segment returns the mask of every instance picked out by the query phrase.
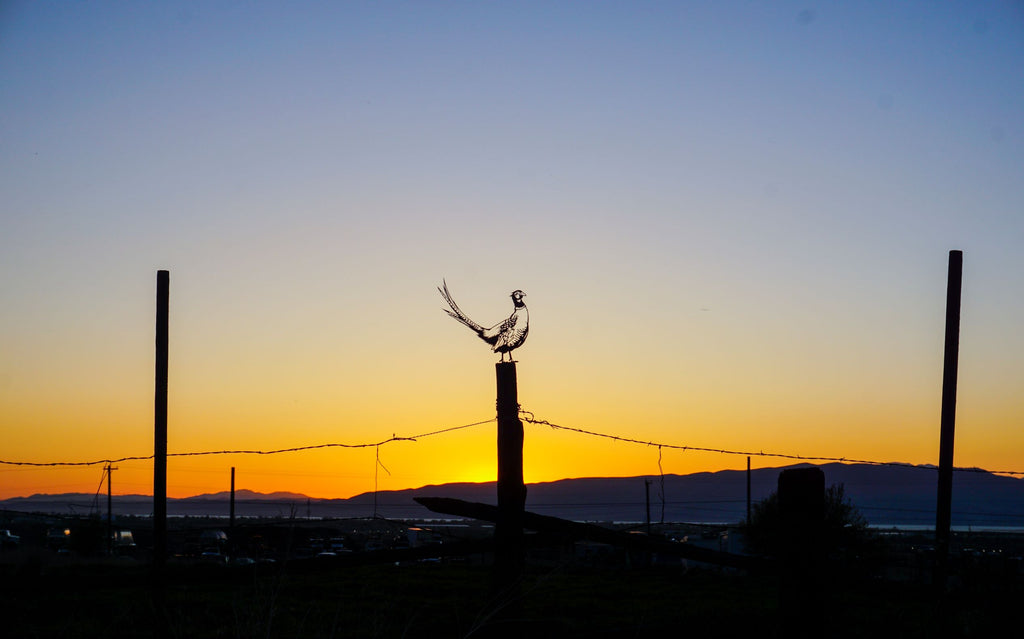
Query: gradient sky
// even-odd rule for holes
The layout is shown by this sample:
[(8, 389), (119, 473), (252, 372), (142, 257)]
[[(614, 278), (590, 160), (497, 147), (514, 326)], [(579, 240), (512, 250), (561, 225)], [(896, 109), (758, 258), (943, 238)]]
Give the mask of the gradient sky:
[[(0, 9), (0, 459), (42, 463), (152, 454), (155, 271), (171, 270), (169, 450), (174, 452), (370, 442), (493, 418), (495, 355), (439, 309), (442, 276), (465, 311), (482, 324), (496, 323), (511, 311), (510, 291), (523, 288), (531, 314), (530, 340), (517, 353), (521, 405), (541, 419), (568, 426), (691, 446), (922, 463), (937, 462), (947, 251), (965, 251), (956, 465), (1024, 471), (1024, 6), (1019, 2), (726, 2), (148, 3), (12, 1)], [(495, 477), (493, 423), (451, 434), (381, 447), (378, 468), (374, 448), (276, 455), (172, 458), (168, 494), (180, 496), (226, 489), (231, 465), (242, 488), (347, 497), (380, 489)], [(658, 448), (615, 443), (526, 424), (526, 480), (596, 475), (650, 475), (659, 472)], [(0, 496), (96, 490), (102, 470), (0, 466)], [(743, 456), (662, 450), (662, 470), (673, 473), (745, 467)], [(115, 493), (151, 493), (151, 463), (127, 462), (114, 473)], [(780, 465), (779, 459), (755, 458), (755, 466)]]

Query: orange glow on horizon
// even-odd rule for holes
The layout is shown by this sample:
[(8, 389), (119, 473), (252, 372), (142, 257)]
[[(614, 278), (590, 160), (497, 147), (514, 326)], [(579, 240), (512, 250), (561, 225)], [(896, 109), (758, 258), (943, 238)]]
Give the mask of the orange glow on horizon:
[[(857, 440), (857, 425), (866, 415), (856, 413), (832, 421), (830, 430), (823, 432), (818, 416), (786, 415), (785, 426), (761, 438), (740, 422), (718, 418), (715, 432), (670, 428), (665, 423), (647, 422), (645, 428), (577, 423), (578, 428), (656, 442), (651, 445), (620, 442), (525, 422), (524, 477), (528, 484), (570, 478), (600, 476), (650, 476), (745, 468), (745, 456), (661, 447), (657, 443), (752, 452), (754, 468), (785, 466), (797, 460), (755, 455), (759, 452), (843, 457), (852, 460), (932, 462), (927, 456), (917, 455), (922, 439), (935, 438), (925, 446), (937, 448), (937, 425), (912, 412), (900, 417), (915, 420), (892, 429), (887, 440)], [(350, 497), (365, 492), (395, 490), (455, 482), (486, 482), (496, 480), (495, 423), (491, 422), (414, 441), (393, 441), (378, 447), (316, 449), (270, 455), (236, 454), (172, 457), (168, 461), (168, 496), (177, 498), (229, 490), (230, 467), (235, 466), (237, 487), (264, 493), (281, 491), (301, 493), (314, 498)], [(103, 465), (84, 467), (0, 467), (4, 480), (0, 498), (69, 492), (106, 493), (106, 485), (100, 483)], [(993, 470), (1017, 470), (1014, 459), (999, 447), (969, 436), (972, 428), (984, 427), (983, 422), (1005, 420), (1005, 410), (963, 411), (960, 420), (961, 432), (967, 433), (957, 451), (956, 465), (989, 467)], [(112, 477), (114, 494), (152, 494), (152, 461), (120, 461)], [(88, 450), (55, 443), (53, 457), (71, 461), (90, 457)], [(197, 450), (218, 450), (223, 441), (211, 434), (192, 438)], [(262, 443), (264, 449), (300, 444), (281, 434)], [(308, 445), (323, 443), (307, 438)], [(90, 458), (103, 458), (95, 451)], [(185, 452), (172, 446), (170, 452)]]
[[(525, 422), (524, 479), (529, 483), (598, 476), (653, 476), (745, 468), (745, 456), (693, 450), (702, 448), (754, 453), (753, 467), (779, 467), (796, 460), (756, 455), (764, 453), (933, 464), (938, 450), (939, 374), (900, 386), (906, 372), (840, 367), (814, 374), (801, 362), (773, 374), (724, 369), (697, 375), (696, 368), (654, 358), (650, 369), (629, 375), (581, 358), (560, 366), (544, 355), (519, 365), (519, 396), (524, 408), (558, 425), (640, 440), (652, 445), (622, 442)], [(493, 421), (410, 441), (385, 441), (393, 437), (407, 438), (493, 418), (494, 377), (490, 362), (482, 366), (477, 349), (472, 351), (472, 365), (445, 360), (424, 369), (380, 362), (361, 376), (318, 368), (304, 385), (298, 371), (271, 369), (263, 378), (204, 356), (195, 375), (183, 369), (184, 354), (172, 358), (168, 452), (271, 450), (334, 443), (358, 445), (265, 455), (226, 454), (169, 458), (168, 495), (182, 497), (228, 490), (230, 467), (237, 467), (237, 487), (265, 493), (287, 491), (324, 499), (453, 482), (493, 482), (496, 474), (496, 426)], [(106, 383), (104, 393), (69, 392), (47, 402), (44, 390), (17, 396), (5, 406), (5, 418), (22, 426), (6, 435), (4, 460), (49, 462), (99, 460), (149, 454), (152, 449), (152, 392), (148, 369), (127, 377), (124, 386)], [(1024, 408), (1002, 379), (989, 383), (965, 374), (958, 403), (956, 465), (1020, 471), (1018, 451), (1024, 449), (1024, 433), (1015, 428)], [(0, 498), (69, 492), (102, 493), (102, 465), (76, 468), (0, 466)], [(115, 494), (152, 494), (151, 461), (118, 462), (112, 485)], [(401, 379), (416, 401), (394, 402), (395, 389), (378, 379)], [(691, 449), (662, 448), (660, 469), (658, 442)], [(740, 387), (725, 383), (733, 372)]]

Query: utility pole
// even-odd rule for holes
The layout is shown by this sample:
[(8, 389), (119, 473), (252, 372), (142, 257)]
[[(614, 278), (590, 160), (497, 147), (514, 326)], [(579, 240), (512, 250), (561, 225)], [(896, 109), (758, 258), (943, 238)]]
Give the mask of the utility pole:
[(113, 467), (109, 461), (106, 468), (107, 488), (107, 526), (108, 548), (110, 556), (114, 554), (114, 544), (112, 520), (112, 501), (111, 474), (113, 470), (117, 470), (119, 468)]
[(233, 550), (235, 543), (235, 467), (231, 467), (230, 480), (230, 499), (229, 522), (229, 536), (228, 543), (229, 547), (232, 551), (229, 555), (233, 558), (234, 554)]
[(940, 592), (944, 592), (948, 575), (948, 562), (950, 535), (955, 423), (962, 276), (962, 250), (950, 250), (949, 255), (946, 307), (943, 378), (941, 404), (939, 465), (936, 518), (936, 561), (934, 581)]
[(746, 521), (749, 526), (751, 519), (751, 457), (747, 455), (746, 489)]
[(230, 500), (229, 523), (229, 528), (233, 531), (235, 524), (235, 467), (231, 467), (230, 480)]

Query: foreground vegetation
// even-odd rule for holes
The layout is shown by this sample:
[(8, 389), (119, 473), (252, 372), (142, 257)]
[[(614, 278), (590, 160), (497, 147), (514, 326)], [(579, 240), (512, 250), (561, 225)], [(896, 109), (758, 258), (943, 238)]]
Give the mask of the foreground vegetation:
[[(528, 569), (517, 598), (492, 595), (490, 567), (426, 562), (399, 565), (345, 566), (317, 561), (235, 566), (201, 564), (169, 566), (165, 616), (162, 622), (153, 605), (148, 568), (141, 564), (114, 561), (46, 566), (4, 564), (1, 611), (7, 637), (153, 637), (159, 627), (168, 637), (298, 637), (488, 637), (510, 632), (513, 637), (639, 637), (663, 634), (709, 637), (780, 636), (778, 585), (775, 577), (732, 574), (710, 569), (683, 570), (679, 567), (587, 568), (564, 566)], [(932, 589), (923, 584), (838, 579), (828, 582), (820, 636), (868, 637), (992, 636), (1010, 620), (1014, 604), (1024, 592), (1018, 579), (971, 588), (938, 616)]]
[[(776, 574), (749, 574), (596, 544), (535, 537), (525, 575), (511, 593), (497, 590), (487, 547), (472, 544), (490, 539), (494, 530), (482, 525), (436, 526), (433, 533), (415, 524), (382, 520), (243, 522), (235, 533), (235, 551), (244, 561), (227, 561), (222, 541), (202, 541), (203, 533), (222, 520), (180, 520), (172, 535), (163, 608), (154, 604), (149, 550), (151, 529), (132, 521), (139, 547), (122, 557), (105, 554), (104, 527), (97, 522), (47, 518), (12, 519), (22, 536), (20, 544), (0, 550), (0, 617), (5, 637), (361, 638), (420, 637), (634, 637), (663, 636), (732, 637), (790, 637), (801, 627), (811, 635), (831, 637), (987, 637), (1018, 624), (1013, 614), (1024, 592), (1024, 535), (966, 532), (955, 535), (955, 578), (943, 602), (931, 584), (931, 535), (867, 530), (838, 489), (831, 498), (840, 516), (821, 540), (823, 559), (811, 578), (786, 582)], [(658, 537), (695, 544), (726, 545), (735, 529), (668, 523), (653, 530)], [(750, 549), (773, 558), (779, 541), (770, 500), (745, 527)], [(74, 531), (55, 546), (48, 532), (66, 530)], [(780, 593), (801, 592), (794, 616), (793, 597), (781, 598)], [(462, 543), (478, 549), (464, 552), (451, 546)]]

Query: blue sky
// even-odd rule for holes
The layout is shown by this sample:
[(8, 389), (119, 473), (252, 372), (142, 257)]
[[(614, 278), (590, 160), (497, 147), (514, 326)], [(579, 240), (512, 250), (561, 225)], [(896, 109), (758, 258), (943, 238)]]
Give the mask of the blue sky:
[[(508, 291), (525, 289), (534, 327), (519, 359), (536, 368), (521, 385), (549, 416), (618, 428), (626, 414), (658, 435), (683, 430), (714, 444), (727, 435), (705, 424), (717, 414), (741, 442), (844, 449), (852, 443), (811, 424), (852, 411), (882, 434), (905, 428), (913, 436), (889, 453), (914, 462), (930, 460), (938, 387), (947, 252), (965, 250), (963, 410), (978, 426), (962, 435), (980, 465), (1007, 465), (1024, 455), (1024, 442), (999, 446), (1003, 431), (1021, 431), (1024, 326), (1024, 7), (1018, 2), (794, 3), (785, 2), (417, 3), (204, 3), (10, 2), (0, 12), (0, 347), (0, 402), (16, 417), (1, 426), (53, 439), (74, 418), (118, 412), (114, 433), (132, 432), (147, 419), (154, 270), (171, 269), (177, 394), (198, 438), (211, 411), (233, 440), (245, 436), (247, 414), (221, 414), (212, 407), (235, 400), (310, 425), (295, 435), (318, 440), (329, 415), (357, 413), (366, 432), (416, 420), (395, 407), (390, 379), (407, 379), (412, 403), (454, 398), (433, 414), (442, 421), (489, 410), (488, 352), (439, 312), (435, 287), (444, 276), (464, 309), (485, 324), (509, 313)], [(41, 443), (28, 437), (15, 452), (29, 457)], [(317, 406), (292, 416), (293, 404)], [(589, 401), (595, 392), (616, 408)]]

